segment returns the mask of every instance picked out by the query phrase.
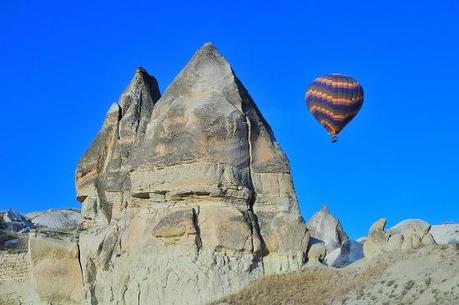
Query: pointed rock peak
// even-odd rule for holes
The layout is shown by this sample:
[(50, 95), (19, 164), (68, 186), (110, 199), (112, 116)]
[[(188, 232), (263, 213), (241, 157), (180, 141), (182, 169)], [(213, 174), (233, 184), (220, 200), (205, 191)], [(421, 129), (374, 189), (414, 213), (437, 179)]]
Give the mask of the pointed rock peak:
[(207, 42), (200, 48), (215, 48), (215, 47), (212, 42)]
[(127, 87), (121, 95), (118, 102), (112, 104), (107, 113), (102, 127), (91, 145), (80, 160), (78, 164), (76, 175), (77, 199), (83, 202), (93, 191), (93, 187), (100, 181), (104, 181), (105, 188), (119, 190), (126, 187), (124, 183), (128, 183), (126, 170), (128, 166), (127, 157), (131, 155), (134, 146), (142, 140), (153, 109), (160, 96), (157, 80), (142, 68), (137, 68), (135, 74)]
[(222, 56), (222, 55), (218, 50), (211, 42), (208, 42), (203, 45), (197, 50), (196, 54), (209, 55)]
[(328, 251), (335, 249), (340, 247), (343, 242), (348, 239), (348, 237), (342, 226), (340, 222), (336, 217), (329, 213), (328, 207), (324, 204), (321, 208), (321, 210), (315, 213), (307, 223), (307, 227), (312, 237), (316, 238), (325, 242)]
[(127, 88), (132, 90), (135, 86), (143, 85), (151, 91), (152, 95), (158, 94), (159, 96), (159, 89), (158, 84), (156, 78), (151, 75), (142, 67), (137, 67), (135, 73), (135, 74), (128, 87)]
[[(160, 93), (158, 83), (155, 77), (151, 76), (143, 67), (138, 67), (133, 77), (128, 86), (122, 94), (118, 103), (122, 111), (123, 116), (127, 109), (131, 107), (134, 103), (138, 107), (145, 107), (152, 108), (153, 106), (160, 97)], [(139, 113), (136, 109), (135, 113)], [(151, 112), (150, 110), (147, 111)]]
[[(189, 103), (193, 103), (192, 100), (198, 100), (202, 101), (212, 99), (211, 96), (219, 95), (226, 98), (221, 99), (222, 103), (230, 103), (239, 110), (241, 110), (242, 97), (238, 87), (238, 81), (229, 64), (220, 52), (210, 43), (206, 43), (197, 50), (192, 57), (168, 87), (158, 105), (165, 104), (180, 97), (188, 97), (180, 99)], [(166, 112), (161, 107), (156, 111)]]
[(142, 67), (140, 66), (136, 68), (136, 74), (145, 74), (149, 75), (148, 72)]
[(205, 63), (209, 63), (215, 65), (225, 65), (229, 67), (229, 64), (224, 57), (219, 51), (213, 44), (209, 42), (200, 47), (195, 53), (190, 61), (187, 65), (187, 67), (190, 66), (194, 67), (195, 65)]
[(143, 82), (150, 83), (156, 83), (157, 86), (157, 82), (156, 78), (149, 74), (147, 70), (142, 67), (137, 67), (136, 70), (133, 80), (137, 79)]
[(387, 222), (387, 219), (383, 217), (383, 218), (378, 219), (377, 221), (373, 223), (369, 230), (369, 235), (370, 235), (374, 232), (385, 231), (385, 227)]

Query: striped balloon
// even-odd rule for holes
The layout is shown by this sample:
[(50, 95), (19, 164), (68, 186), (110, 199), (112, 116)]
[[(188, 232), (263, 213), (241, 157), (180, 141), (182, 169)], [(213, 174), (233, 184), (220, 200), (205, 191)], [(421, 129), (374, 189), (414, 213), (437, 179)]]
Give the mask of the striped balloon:
[(337, 141), (337, 135), (354, 117), (359, 111), (363, 103), (364, 97), (363, 89), (359, 83), (351, 77), (340, 74), (328, 74), (317, 78), (310, 84), (306, 92), (306, 100), (309, 110), (316, 119), (328, 132), (331, 135), (333, 143)]

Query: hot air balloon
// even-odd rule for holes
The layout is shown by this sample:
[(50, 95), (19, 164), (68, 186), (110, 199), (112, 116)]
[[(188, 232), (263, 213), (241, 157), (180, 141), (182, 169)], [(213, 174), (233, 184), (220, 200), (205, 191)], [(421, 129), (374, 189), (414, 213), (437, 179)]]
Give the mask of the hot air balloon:
[(364, 97), (363, 90), (359, 82), (348, 76), (340, 74), (329, 74), (316, 78), (309, 86), (306, 91), (306, 102), (309, 110), (318, 122), (327, 130), (331, 137), (333, 143), (337, 142), (337, 136), (340, 132), (355, 116), (359, 111), (363, 103)]

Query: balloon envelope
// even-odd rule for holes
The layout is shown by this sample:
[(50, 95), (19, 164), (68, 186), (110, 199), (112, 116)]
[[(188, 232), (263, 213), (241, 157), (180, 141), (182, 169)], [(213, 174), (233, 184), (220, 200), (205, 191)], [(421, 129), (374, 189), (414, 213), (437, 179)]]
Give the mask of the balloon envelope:
[(359, 111), (363, 103), (364, 97), (363, 90), (359, 82), (348, 76), (340, 74), (328, 74), (317, 78), (308, 86), (306, 93), (306, 102), (309, 110), (315, 118), (329, 133), (336, 140), (336, 135), (350, 122)]

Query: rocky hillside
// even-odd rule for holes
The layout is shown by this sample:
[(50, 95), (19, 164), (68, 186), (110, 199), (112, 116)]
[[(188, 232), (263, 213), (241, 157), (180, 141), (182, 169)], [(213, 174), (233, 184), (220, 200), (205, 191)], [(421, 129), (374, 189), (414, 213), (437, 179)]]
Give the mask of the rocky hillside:
[[(421, 219), (408, 219), (386, 230), (384, 218), (375, 222), (370, 229), (368, 236), (356, 242), (348, 239), (339, 241), (339, 236), (347, 236), (339, 222), (325, 207), (315, 214), (308, 223), (313, 239), (309, 253), (310, 260), (300, 271), (279, 275), (269, 275), (249, 285), (238, 292), (212, 303), (212, 305), (260, 305), (264, 304), (315, 305), (412, 305), (459, 305), (459, 242), (459, 224), (431, 225)], [(325, 248), (338, 244), (342, 245), (328, 253)]]
[(282, 304), (297, 305), (404, 305), (412, 304), (419, 305), (454, 305), (459, 304), (459, 245), (434, 245), (411, 251), (405, 253), (393, 252), (383, 255), (371, 260), (364, 260), (341, 269), (330, 268), (322, 265), (307, 266), (301, 271), (283, 275), (271, 275), (251, 284), (246, 288), (219, 301), (212, 303), (214, 305), (278, 305)]
[[(310, 261), (299, 271), (281, 275), (270, 275), (259, 280), (234, 294), (212, 303), (214, 305), (256, 305), (260, 304), (337, 305), (454, 305), (459, 304), (459, 235), (459, 224), (445, 224), (432, 226), (423, 220), (411, 219), (403, 221), (389, 229), (385, 229), (385, 218), (376, 221), (371, 227), (368, 236), (358, 241), (346, 240), (341, 243), (341, 247), (319, 256), (316, 248), (316, 260), (310, 250)], [(316, 236), (338, 236), (338, 232), (345, 233), (341, 226), (336, 226), (339, 222), (323, 207), (307, 224), (314, 223), (318, 219), (328, 219), (327, 223), (316, 227)], [(323, 252), (329, 244), (319, 240)], [(314, 243), (311, 247), (319, 243)]]

